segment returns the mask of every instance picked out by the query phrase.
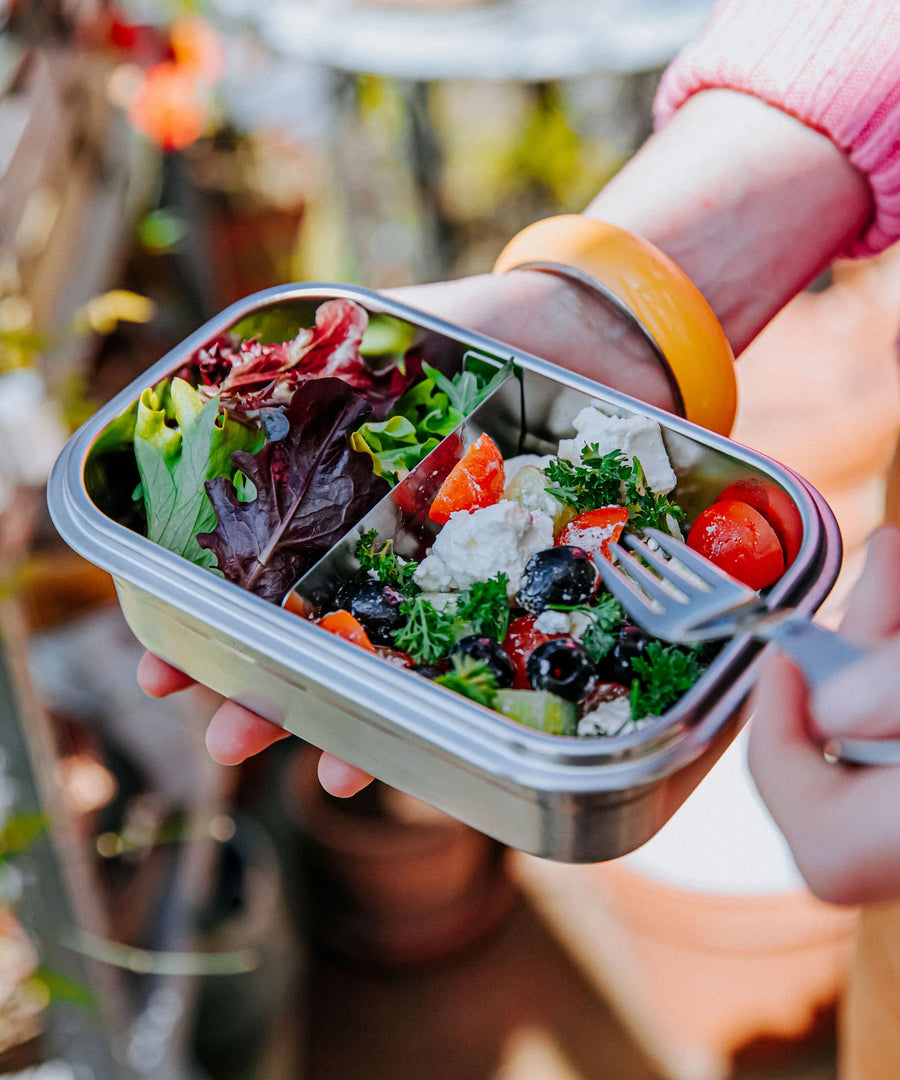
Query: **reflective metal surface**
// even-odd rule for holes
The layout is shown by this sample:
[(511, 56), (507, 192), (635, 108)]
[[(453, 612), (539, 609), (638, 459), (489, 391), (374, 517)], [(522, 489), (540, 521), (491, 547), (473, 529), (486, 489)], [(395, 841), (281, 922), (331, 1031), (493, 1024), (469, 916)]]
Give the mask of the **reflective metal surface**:
[[(728, 644), (694, 688), (666, 715), (637, 733), (600, 739), (561, 738), (529, 729), (360, 649), (161, 548), (104, 514), (85, 485), (92, 447), (107, 425), (138, 397), (142, 389), (177, 369), (197, 347), (252, 313), (287, 304), (309, 318), (319, 302), (337, 295), (354, 299), (372, 312), (386, 312), (414, 324), (430, 362), (452, 371), (468, 349), (498, 361), (513, 357), (520, 379), (509, 379), (420, 466), (415, 476), (385, 498), (357, 527), (400, 532), (399, 545), (422, 542), (415, 523), (438, 479), (458, 459), (462, 446), (486, 429), (506, 452), (548, 452), (572, 432), (571, 419), (588, 400), (600, 401), (622, 413), (638, 412), (658, 419), (679, 480), (675, 495), (691, 519), (731, 481), (759, 475), (779, 485), (795, 501), (805, 533), (797, 558), (767, 597), (772, 611), (790, 605), (811, 613), (822, 602), (837, 576), (842, 550), (835, 519), (820, 497), (792, 472), (737, 444), (528, 355), (369, 292), (344, 286), (313, 284), (268, 290), (233, 306), (198, 331), (97, 413), (70, 441), (56, 465), (49, 486), (49, 505), (58, 531), (75, 550), (113, 575), (125, 618), (143, 645), (194, 677), (302, 737), (514, 847), (549, 858), (580, 863), (615, 858), (649, 840), (694, 788), (740, 728), (739, 708), (749, 690), (761, 646), (745, 637)], [(304, 589), (323, 591), (352, 563), (352, 539), (345, 539), (307, 574)]]

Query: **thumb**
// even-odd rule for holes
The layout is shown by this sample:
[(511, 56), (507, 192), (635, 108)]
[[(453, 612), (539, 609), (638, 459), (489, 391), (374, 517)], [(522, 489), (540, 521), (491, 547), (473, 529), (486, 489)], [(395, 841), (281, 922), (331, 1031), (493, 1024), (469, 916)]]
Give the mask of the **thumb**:
[(813, 691), (810, 700), (810, 718), (815, 729), (824, 736), (895, 737), (900, 735), (900, 635), (896, 635), (873, 649), (868, 656), (842, 670)]

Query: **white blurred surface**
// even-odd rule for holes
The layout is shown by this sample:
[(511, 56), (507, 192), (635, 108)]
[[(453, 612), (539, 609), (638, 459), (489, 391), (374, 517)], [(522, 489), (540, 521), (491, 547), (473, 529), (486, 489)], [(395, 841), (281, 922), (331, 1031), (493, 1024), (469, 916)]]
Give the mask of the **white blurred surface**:
[(662, 67), (701, 30), (711, 11), (711, 0), (499, 0), (464, 9), (423, 11), (356, 3), (351, 0), (273, 0), (265, 5), (253, 5), (246, 0), (215, 0), (221, 13), (251, 21), (272, 49), (307, 62), (327, 65), (340, 70), (422, 81), (449, 79), (491, 79), (533, 82), (605, 73), (636, 73)]
[(677, 887), (718, 895), (766, 895), (793, 892), (805, 886), (787, 845), (756, 790), (747, 765), (747, 728), (745, 728), (694, 792), (659, 833), (642, 847), (621, 861), (646, 877)]

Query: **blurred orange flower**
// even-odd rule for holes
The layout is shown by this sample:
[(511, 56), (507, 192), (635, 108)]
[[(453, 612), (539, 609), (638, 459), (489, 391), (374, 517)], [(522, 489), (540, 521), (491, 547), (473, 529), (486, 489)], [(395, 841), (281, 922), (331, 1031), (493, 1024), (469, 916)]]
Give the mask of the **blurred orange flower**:
[(169, 40), (174, 60), (181, 68), (194, 74), (199, 80), (213, 85), (223, 77), (225, 66), (225, 50), (220, 36), (206, 20), (197, 15), (188, 15), (177, 18), (171, 25), (169, 32)]
[(128, 117), (135, 128), (152, 139), (165, 150), (180, 150), (196, 141), (203, 133), (208, 112), (207, 87), (189, 70), (172, 61), (164, 61), (148, 69), (128, 108)]

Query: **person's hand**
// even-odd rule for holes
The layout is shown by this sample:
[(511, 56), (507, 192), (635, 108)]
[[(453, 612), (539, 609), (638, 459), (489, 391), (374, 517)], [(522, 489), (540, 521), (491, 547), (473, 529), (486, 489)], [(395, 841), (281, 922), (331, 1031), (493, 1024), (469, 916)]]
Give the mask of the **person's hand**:
[[(221, 764), (236, 765), (261, 752), (276, 742), (287, 737), (291, 734), (231, 700), (222, 703), (209, 722), (206, 734), (206, 746), (212, 758)], [(164, 697), (194, 686), (194, 680), (149, 652), (144, 652), (138, 667), (137, 678), (140, 686), (150, 697)], [(324, 788), (332, 794), (341, 797), (349, 797), (371, 782), (372, 776), (324, 752), (319, 760), (319, 777)]]
[[(390, 294), (401, 301), (603, 381), (661, 407), (673, 407), (667, 377), (640, 337), (627, 329), (598, 296), (583, 287), (542, 272), (514, 271), (506, 275), (481, 275), (452, 281), (393, 290)], [(289, 733), (232, 701), (226, 701), (210, 719), (205, 740), (211, 757), (222, 764), (235, 765), (264, 750)], [(152, 654), (146, 653), (139, 664), (138, 682), (149, 696), (162, 697), (193, 685), (190, 678)], [(321, 785), (334, 796), (351, 796), (371, 781), (372, 776), (324, 752), (318, 765)], [(629, 364), (621, 364), (623, 353), (629, 357)]]
[(872, 537), (863, 574), (852, 593), (841, 631), (846, 637), (871, 649), (871, 655), (842, 670), (811, 693), (798, 669), (782, 655), (771, 658), (757, 684), (749, 744), (749, 765), (757, 787), (790, 846), (802, 874), (815, 895), (834, 903), (856, 904), (900, 897), (900, 767), (829, 765), (809, 733), (823, 737), (900, 737), (900, 530), (885, 526)]

